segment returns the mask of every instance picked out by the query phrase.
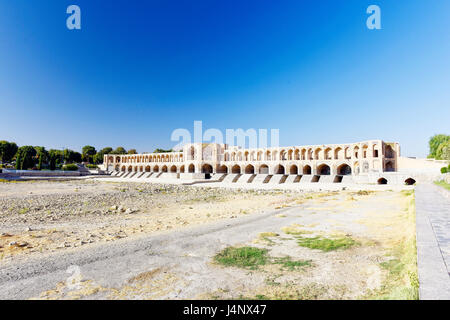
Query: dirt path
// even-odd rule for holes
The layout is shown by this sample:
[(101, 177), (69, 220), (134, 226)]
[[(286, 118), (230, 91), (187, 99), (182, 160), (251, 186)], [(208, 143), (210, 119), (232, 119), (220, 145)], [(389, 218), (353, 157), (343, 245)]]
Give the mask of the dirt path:
[[(334, 298), (343, 299), (363, 297), (383, 289), (389, 270), (381, 266), (398, 258), (390, 250), (405, 238), (405, 209), (409, 201), (405, 195), (399, 192), (384, 192), (380, 193), (333, 193), (300, 201), (294, 206), (282, 208), (264, 213), (257, 213), (149, 236), (143, 236), (66, 251), (31, 257), (25, 261), (13, 261), (0, 265), (0, 299), (42, 298), (47, 299), (140, 299), (225, 298), (254, 297), (283, 299), (296, 298), (311, 299)], [(282, 264), (270, 264), (254, 269), (221, 266), (213, 262), (214, 256), (226, 247), (243, 245), (267, 249), (272, 257), (308, 261), (312, 262), (304, 268), (285, 269)], [(347, 249), (325, 252), (297, 245), (300, 237), (307, 234), (318, 237), (340, 236), (350, 238), (356, 244)]]

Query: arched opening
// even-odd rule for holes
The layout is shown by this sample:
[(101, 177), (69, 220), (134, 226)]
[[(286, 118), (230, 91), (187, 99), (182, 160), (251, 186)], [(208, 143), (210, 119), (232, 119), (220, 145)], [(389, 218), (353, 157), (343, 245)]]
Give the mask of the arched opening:
[(387, 172), (391, 172), (395, 171), (395, 167), (393, 162), (391, 161), (387, 161), (385, 164), (385, 171)]
[(345, 159), (349, 159), (351, 158), (350, 149), (349, 147), (345, 147), (344, 151), (344, 155)]
[(122, 166), (121, 171), (124, 172), (126, 171), (126, 167), (124, 166)]
[(128, 168), (128, 172), (131, 172), (132, 170), (132, 166), (129, 166)]
[(120, 170), (120, 166), (118, 165), (115, 166), (115, 171), (119, 171)]
[(292, 165), (290, 168), (289, 173), (292, 175), (297, 175), (298, 173), (298, 169), (297, 165)]
[(318, 174), (321, 175), (330, 175), (331, 171), (330, 172), (330, 167), (327, 165), (325, 164), (321, 164), (323, 165), (320, 165), (317, 169)]
[(373, 157), (378, 158), (379, 154), (379, 152), (377, 148), (377, 146), (375, 143), (372, 148), (373, 148)]
[(168, 172), (168, 169), (166, 165), (165, 164), (162, 168), (162, 172)]
[(384, 178), (379, 178), (381, 179), (378, 179), (377, 183), (381, 185), (387, 184), (388, 181)]
[(159, 166), (157, 165), (153, 167), (153, 172), (159, 172)]
[(285, 174), (285, 170), (284, 166), (280, 165), (277, 165), (274, 170), (274, 173), (277, 174)]
[(252, 165), (247, 165), (245, 168), (245, 174), (254, 174), (254, 166)]
[(346, 164), (344, 164), (340, 165), (337, 169), (337, 174), (340, 175), (351, 175), (351, 168), (350, 166)]
[(183, 164), (180, 168), (180, 173), (184, 173), (185, 171), (185, 167)]
[(269, 173), (269, 169), (267, 165), (264, 164), (260, 166), (259, 170), (259, 174), (267, 174)]
[(211, 178), (211, 174), (213, 171), (213, 170), (212, 166), (208, 164), (204, 164), (202, 167), (202, 173), (206, 174), (205, 175), (205, 179), (209, 179)]
[(362, 150), (363, 154), (363, 158), (367, 158), (368, 156), (368, 146), (366, 145), (364, 145)]
[(326, 148), (324, 151), (324, 157), (326, 160), (330, 160), (332, 159), (331, 152), (331, 148)]
[(358, 158), (359, 156), (359, 147), (357, 146), (355, 146), (353, 150), (353, 156), (354, 158)]
[(318, 160), (322, 158), (322, 150), (323, 149), (319, 148), (315, 150), (314, 153), (315, 156), (314, 159)]
[(344, 157), (342, 148), (339, 147), (335, 149), (334, 154), (334, 159), (343, 159)]
[(224, 174), (228, 173), (228, 168), (224, 165), (222, 165), (217, 168), (217, 172), (220, 173)]
[(171, 165), (170, 172), (172, 173), (176, 173), (177, 172), (177, 168), (174, 164), (172, 167)]
[(146, 166), (145, 168), (145, 172), (150, 172), (150, 166)]
[(257, 161), (261, 161), (263, 159), (263, 155), (262, 151), (259, 151), (257, 154)]
[(234, 165), (232, 168), (232, 173), (235, 174), (239, 174), (241, 173), (241, 169), (239, 165)]
[(405, 180), (405, 184), (408, 185), (413, 185), (417, 182), (412, 178), (409, 178)]
[(190, 164), (188, 168), (188, 172), (191, 173), (195, 173), (195, 168), (194, 164)]
[(211, 174), (213, 172), (213, 168), (212, 166), (208, 164), (204, 164), (202, 167), (202, 173), (209, 174)]
[(307, 165), (306, 164), (303, 168), (303, 174), (306, 175), (310, 175), (312, 171), (311, 168), (311, 166)]
[(385, 149), (385, 157), (388, 158), (394, 158), (394, 152), (393, 148), (389, 145), (387, 145)]

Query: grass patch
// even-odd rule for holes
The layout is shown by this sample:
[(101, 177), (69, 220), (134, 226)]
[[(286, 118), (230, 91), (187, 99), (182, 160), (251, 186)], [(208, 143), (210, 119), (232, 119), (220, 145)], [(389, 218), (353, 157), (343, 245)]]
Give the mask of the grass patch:
[(305, 237), (298, 237), (297, 242), (300, 246), (305, 247), (312, 249), (317, 249), (326, 252), (332, 251), (340, 249), (346, 249), (352, 247), (358, 243), (350, 237), (343, 237), (327, 238), (319, 236), (309, 238)]
[(444, 188), (450, 191), (450, 184), (445, 182), (444, 180), (439, 180), (441, 181), (435, 181), (434, 183), (439, 186)]
[(282, 267), (287, 269), (291, 271), (304, 267), (307, 267), (312, 265), (312, 261), (310, 260), (292, 260), (292, 258), (288, 256), (289, 257), (277, 258), (275, 259), (274, 264), (280, 264)]
[(214, 257), (214, 261), (224, 266), (231, 266), (249, 269), (256, 269), (260, 266), (270, 264), (277, 264), (286, 269), (293, 271), (303, 267), (307, 267), (312, 266), (312, 260), (294, 260), (290, 257), (275, 258), (268, 255), (268, 250), (258, 248), (245, 246), (247, 247), (228, 247), (223, 250)]
[(241, 247), (237, 248), (233, 247), (228, 247), (223, 250), (213, 258), (219, 264), (226, 266), (234, 266), (244, 268), (256, 269), (258, 266), (265, 265), (269, 261), (268, 250), (266, 249), (261, 249), (253, 247)]

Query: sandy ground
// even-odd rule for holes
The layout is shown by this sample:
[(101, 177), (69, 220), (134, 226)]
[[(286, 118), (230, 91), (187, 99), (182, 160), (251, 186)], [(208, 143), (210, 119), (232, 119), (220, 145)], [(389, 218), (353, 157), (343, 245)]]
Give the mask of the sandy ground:
[[(399, 191), (358, 192), (350, 191), (311, 193), (280, 191), (233, 190), (199, 187), (78, 181), (65, 182), (25, 182), (0, 184), (0, 219), (1, 223), (0, 252), (0, 298), (77, 299), (217, 299), (240, 298), (287, 299), (347, 299), (364, 298), (384, 287), (388, 273), (381, 265), (393, 259), (393, 249), (404, 240), (411, 228), (407, 215), (410, 199)], [(268, 264), (255, 269), (221, 266), (214, 261), (214, 256), (228, 246), (250, 246), (267, 249), (271, 257), (310, 261), (308, 266), (290, 269), (278, 264)], [(356, 241), (353, 247), (328, 252), (299, 246), (297, 242), (299, 234), (305, 237), (348, 237)]]

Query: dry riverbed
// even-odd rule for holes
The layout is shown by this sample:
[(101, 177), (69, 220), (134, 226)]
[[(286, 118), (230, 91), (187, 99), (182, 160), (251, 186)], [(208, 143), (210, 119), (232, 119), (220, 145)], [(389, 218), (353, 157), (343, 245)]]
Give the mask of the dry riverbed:
[(18, 182), (0, 183), (0, 260), (9, 260), (18, 255), (27, 255), (78, 247), (100, 242), (111, 241), (159, 231), (173, 230), (186, 226), (206, 223), (221, 219), (230, 219), (250, 213), (273, 209), (292, 200), (291, 193), (279, 192), (243, 190), (232, 190), (168, 185), (125, 183), (108, 183), (88, 181), (48, 182)]
[[(111, 281), (104, 273), (100, 279), (93, 276), (83, 278), (76, 290), (68, 288), (66, 281), (55, 282), (54, 286), (30, 297), (44, 299), (232, 299), (417, 299), (417, 275), (415, 237), (414, 191), (336, 192), (309, 193), (290, 191), (262, 191), (129, 183), (109, 183), (98, 181), (70, 181), (66, 182), (34, 182), (0, 183), (0, 267), (42, 256), (48, 259), (61, 252), (83, 252), (95, 256), (95, 248), (107, 243), (118, 244), (115, 249), (111, 247), (109, 257), (118, 263), (105, 262), (109, 267), (110, 277), (123, 279)], [(120, 266), (121, 255), (133, 252), (146, 241), (166, 242), (164, 247), (152, 246), (148, 262), (138, 255), (126, 258), (134, 261), (132, 273), (131, 266)], [(161, 236), (163, 240), (144, 240), (150, 235)], [(86, 265), (82, 269), (89, 271), (90, 266)]]

